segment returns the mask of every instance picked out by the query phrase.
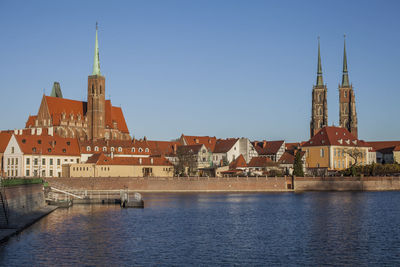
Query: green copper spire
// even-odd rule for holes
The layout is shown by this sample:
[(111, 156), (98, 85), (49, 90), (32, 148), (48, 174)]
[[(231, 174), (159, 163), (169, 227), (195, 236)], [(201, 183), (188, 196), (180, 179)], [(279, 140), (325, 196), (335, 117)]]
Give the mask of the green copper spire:
[(316, 86), (323, 86), (323, 85), (322, 68), (320, 52), (320, 39), (318, 36), (318, 60), (317, 77), (317, 81)]
[(348, 75), (347, 60), (346, 49), (346, 45), (345, 41), (346, 35), (344, 35), (344, 49), (343, 64), (343, 68), (342, 83), (342, 87), (349, 87), (349, 79)]
[(54, 82), (51, 94), (50, 96), (53, 97), (63, 98), (61, 88), (59, 83), (58, 82)]
[(98, 41), (98, 24), (96, 21), (96, 32), (95, 49), (94, 60), (93, 67), (93, 71), (92, 75), (101, 75), (100, 68), (99, 54)]

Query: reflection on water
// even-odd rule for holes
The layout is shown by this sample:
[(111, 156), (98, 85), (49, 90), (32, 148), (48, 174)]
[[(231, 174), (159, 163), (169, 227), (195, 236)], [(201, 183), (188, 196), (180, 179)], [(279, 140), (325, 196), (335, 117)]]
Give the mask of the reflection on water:
[(0, 247), (0, 266), (39, 265), (43, 266), (66, 265), (94, 265), (99, 266), (120, 265), (124, 266), (141, 265), (277, 265), (323, 265), (331, 263), (337, 265), (400, 265), (400, 192), (310, 192), (298, 194), (283, 193), (275, 194), (144, 194), (145, 209), (122, 209), (118, 206), (111, 205), (107, 206), (95, 205), (91, 206), (77, 205), (69, 209), (59, 209), (32, 226)]

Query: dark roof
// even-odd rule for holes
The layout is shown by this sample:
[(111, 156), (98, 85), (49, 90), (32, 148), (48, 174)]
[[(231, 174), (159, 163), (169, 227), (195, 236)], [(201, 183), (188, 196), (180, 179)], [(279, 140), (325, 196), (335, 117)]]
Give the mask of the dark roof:
[(253, 157), (248, 164), (248, 167), (263, 167), (276, 166), (277, 164), (270, 159), (266, 157)]
[(240, 154), (240, 156), (229, 164), (229, 169), (230, 169), (233, 170), (231, 169), (243, 168), (247, 167), (246, 161), (245, 160), (242, 154)]
[(238, 138), (229, 138), (227, 139), (218, 139), (215, 145), (214, 151), (212, 152), (217, 153), (225, 153), (229, 151), (235, 144), (237, 142)]
[(256, 150), (259, 155), (272, 155), (277, 154), (279, 150), (284, 142), (284, 140), (280, 140), (276, 141), (261, 141), (263, 142), (255, 141), (253, 142), (253, 146), (254, 146)]
[(195, 145), (179, 146), (177, 149), (178, 153), (187, 154), (195, 154), (199, 153), (200, 149), (202, 148), (203, 144), (197, 144), (199, 145)]

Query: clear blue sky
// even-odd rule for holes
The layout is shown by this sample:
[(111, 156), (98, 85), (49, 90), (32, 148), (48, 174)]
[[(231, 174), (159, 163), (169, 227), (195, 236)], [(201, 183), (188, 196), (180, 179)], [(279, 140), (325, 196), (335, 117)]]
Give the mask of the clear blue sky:
[(400, 1), (224, 1), (220, 0), (186, 1), (153, 1), (0, 1), (0, 129), (23, 128), (29, 114), (37, 114), (43, 92), (50, 94), (53, 81), (59, 81), (65, 98), (86, 100), (87, 76), (91, 74), (94, 49), (95, 21), (99, 21), (99, 41), (101, 70), (106, 79), (106, 96), (111, 95), (112, 104), (122, 107), (130, 131), (137, 139), (146, 136), (150, 139), (168, 140), (179, 137), (181, 133), (192, 135), (208, 135), (220, 137), (245, 137), (256, 139), (299, 141), (308, 139), (311, 108), (311, 91), (316, 79), (317, 57), (317, 35), (321, 36), (321, 52), (324, 82), (328, 85), (329, 124), (338, 124), (338, 84), (341, 80), (343, 45), (343, 33), (347, 34), (347, 49), (350, 81), (355, 89), (359, 126), (359, 138), (367, 140), (400, 140), (400, 29)]

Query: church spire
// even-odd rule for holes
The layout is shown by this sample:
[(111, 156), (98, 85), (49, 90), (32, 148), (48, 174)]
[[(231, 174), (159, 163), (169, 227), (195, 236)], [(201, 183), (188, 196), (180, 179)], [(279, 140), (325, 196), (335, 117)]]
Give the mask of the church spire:
[(318, 35), (318, 59), (317, 76), (317, 80), (316, 85), (317, 87), (322, 86), (324, 86), (323, 85), (322, 68), (320, 52), (320, 38)]
[(99, 54), (98, 41), (98, 24), (96, 21), (96, 31), (95, 48), (94, 58), (93, 67), (93, 71), (92, 75), (101, 75), (100, 68)]
[(345, 41), (346, 35), (344, 35), (344, 49), (343, 64), (343, 68), (342, 83), (342, 87), (349, 87), (349, 80), (348, 73), (347, 62), (346, 47), (346, 43)]

